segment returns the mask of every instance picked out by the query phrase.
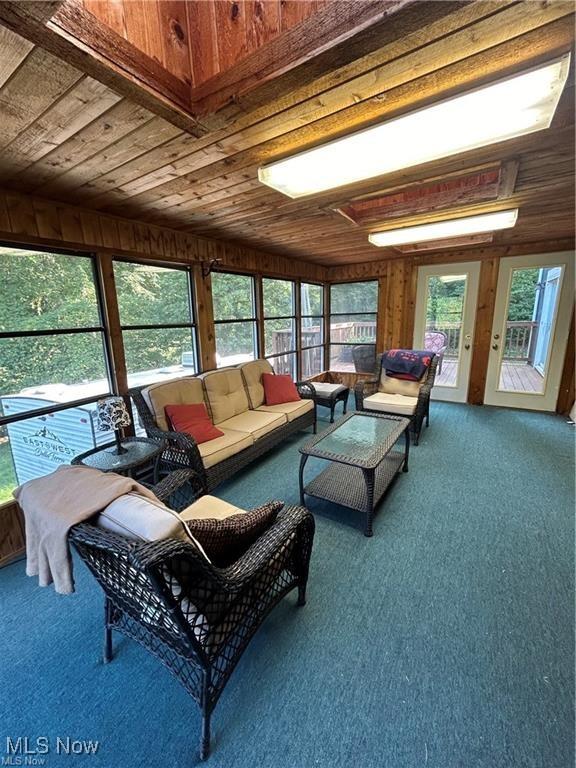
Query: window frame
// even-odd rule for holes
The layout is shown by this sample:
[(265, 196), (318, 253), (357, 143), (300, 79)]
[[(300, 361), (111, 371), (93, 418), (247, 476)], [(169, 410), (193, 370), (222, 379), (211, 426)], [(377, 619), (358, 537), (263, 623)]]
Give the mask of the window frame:
[(259, 310), (260, 304), (258, 297), (257, 274), (241, 270), (225, 269), (214, 269), (211, 273), (211, 281), (215, 275), (221, 274), (225, 275), (229, 274), (242, 276), (250, 278), (251, 282), (251, 292), (253, 316), (239, 319), (232, 318), (228, 319), (217, 320), (214, 311), (214, 303), (212, 303), (213, 312), (214, 340), (214, 349), (216, 368), (218, 368), (217, 361), (217, 326), (229, 324), (252, 324), (253, 346), (254, 359), (258, 359), (260, 355), (260, 346), (262, 341), (260, 327), (260, 314)]
[[(322, 362), (321, 369), (318, 373), (313, 373), (307, 377), (309, 379), (326, 369), (326, 351), (328, 341), (326, 337), (326, 284), (321, 283), (309, 280), (299, 280), (299, 297), (300, 311), (299, 315), (298, 354), (298, 368), (299, 378), (304, 378), (304, 353), (314, 349), (320, 349)], [(320, 287), (322, 304), (320, 314), (307, 314), (302, 313), (302, 285), (310, 285)], [(304, 346), (302, 339), (303, 337), (303, 318), (320, 319), (321, 344), (317, 344)]]
[(0, 414), (0, 427), (8, 425), (31, 418), (43, 416), (96, 402), (100, 399), (111, 395), (115, 389), (112, 360), (112, 351), (109, 330), (106, 318), (104, 291), (96, 253), (79, 251), (66, 248), (56, 248), (23, 243), (13, 243), (0, 240), (0, 248), (9, 248), (27, 251), (84, 258), (90, 260), (96, 299), (96, 303), (100, 324), (96, 326), (90, 326), (71, 328), (47, 329), (20, 331), (0, 331), (0, 339), (30, 338), (31, 337), (71, 335), (87, 333), (100, 333), (103, 349), (103, 355), (108, 389), (96, 395), (72, 400), (7, 416)]
[[(260, 278), (261, 284), (262, 308), (261, 306), (263, 335), (262, 344), (263, 357), (274, 367), (272, 361), (278, 358), (292, 356), (295, 362), (294, 373), (296, 380), (298, 380), (300, 371), (299, 351), (300, 329), (300, 299), (299, 295), (300, 289), (300, 281), (289, 278), (263, 275)], [(265, 311), (264, 284), (265, 280), (290, 283), (292, 287), (292, 315), (267, 315)], [(287, 320), (291, 321), (293, 329), (293, 348), (280, 353), (266, 354), (266, 321), (271, 320)]]
[(113, 268), (115, 262), (145, 266), (150, 266), (168, 270), (178, 270), (184, 272), (187, 276), (187, 301), (191, 319), (190, 323), (140, 324), (122, 324), (120, 305), (117, 283), (114, 276), (114, 289), (118, 311), (118, 321), (120, 330), (122, 334), (122, 347), (125, 363), (126, 382), (131, 389), (129, 382), (130, 372), (126, 363), (126, 346), (124, 340), (124, 331), (143, 331), (173, 329), (190, 329), (193, 339), (194, 369), (196, 375), (202, 372), (199, 350), (199, 341), (194, 278), (192, 266), (186, 264), (170, 263), (119, 256), (114, 256), (112, 260)]
[[(379, 293), (380, 287), (378, 279), (364, 279), (340, 281), (330, 283), (328, 287), (329, 291), (329, 295), (330, 313), (329, 311), (327, 326), (329, 337), (327, 341), (328, 357), (328, 363), (331, 370), (332, 348), (334, 346), (342, 347), (347, 346), (352, 347), (360, 345), (368, 345), (374, 343), (376, 346), (377, 340), (378, 312)], [(347, 285), (353, 285), (360, 283), (376, 283), (376, 308), (372, 311), (350, 312), (333, 312), (332, 307), (332, 288), (336, 286)], [(332, 342), (332, 319), (335, 317), (343, 317), (368, 316), (374, 316), (374, 342)]]

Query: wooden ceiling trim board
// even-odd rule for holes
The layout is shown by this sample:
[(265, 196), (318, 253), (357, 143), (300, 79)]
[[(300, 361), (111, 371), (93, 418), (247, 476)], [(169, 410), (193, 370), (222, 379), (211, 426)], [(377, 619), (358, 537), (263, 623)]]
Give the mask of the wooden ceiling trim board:
[(12, 141), (48, 109), (54, 101), (64, 94), (83, 77), (82, 73), (66, 63), (52, 56), (48, 56), (38, 49), (33, 49), (0, 90), (0, 105), (2, 109), (2, 128), (0, 132), (0, 141), (4, 147)]
[(115, 141), (90, 157), (82, 160), (64, 173), (49, 181), (42, 188), (42, 194), (50, 197), (64, 193), (68, 194), (76, 186), (87, 183), (101, 173), (114, 168), (126, 161), (145, 153), (153, 146), (157, 146), (164, 141), (168, 141), (181, 133), (180, 129), (155, 116), (151, 116), (149, 120)]
[(154, 116), (149, 111), (123, 98), (84, 128), (21, 173), (10, 184), (21, 191), (36, 187), (42, 192), (63, 173), (102, 151), (113, 142), (152, 120)]
[(32, 43), (26, 40), (5, 27), (0, 26), (0, 49), (2, 52), (2, 56), (0, 60), (0, 88), (4, 84), (25, 59), (33, 47)]
[[(538, 63), (568, 49), (573, 38), (573, 26), (571, 20), (563, 18), (527, 34), (511, 45), (502, 44), (435, 73), (405, 84), (387, 93), (386, 108), (379, 104), (378, 109), (379, 120), (394, 116), (404, 110), (417, 99), (431, 104), (441, 96), (452, 95), (469, 87), (491, 81), (503, 69), (508, 73), (520, 71), (527, 66)], [(120, 204), (124, 205), (128, 197), (135, 197), (134, 204), (142, 205), (186, 188), (192, 183), (200, 183), (224, 173), (241, 170), (255, 178), (258, 166), (293, 151), (300, 151), (317, 142), (320, 135), (327, 139), (343, 133), (343, 125), (352, 130), (365, 125), (366, 102), (363, 102), (336, 115), (305, 126), (252, 149), (227, 156), (208, 165), (205, 155), (200, 161), (205, 167), (175, 179), (174, 167), (179, 165), (178, 161), (165, 171), (171, 176), (159, 185), (154, 173), (131, 184), (126, 185), (110, 194), (111, 201), (117, 195)], [(346, 193), (357, 194), (355, 190), (369, 184), (373, 186), (381, 182), (371, 180), (339, 189), (339, 197)], [(327, 201), (334, 194), (333, 190), (313, 198)], [(150, 179), (151, 189), (142, 192), (142, 184)], [(477, 78), (471, 83), (466, 82), (470, 77)], [(350, 120), (354, 120), (354, 125), (348, 126)]]
[[(0, 3), (0, 23), (49, 52), (69, 62), (77, 68), (153, 112), (194, 135), (203, 135), (206, 131), (181, 102), (188, 99), (187, 87), (155, 61), (149, 58), (85, 10), (80, 3), (69, 0), (63, 3), (21, 2), (5, 0)], [(96, 40), (104, 51), (95, 50), (91, 45)]]
[(118, 102), (121, 97), (94, 79), (85, 76), (56, 101), (23, 132), (18, 134), (9, 144), (0, 151), (0, 167), (3, 180), (6, 181), (30, 166), (52, 151)]

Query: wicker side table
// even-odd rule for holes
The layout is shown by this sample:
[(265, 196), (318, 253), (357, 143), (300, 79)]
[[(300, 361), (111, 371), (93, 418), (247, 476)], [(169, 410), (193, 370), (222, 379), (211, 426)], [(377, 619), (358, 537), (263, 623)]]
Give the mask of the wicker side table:
[(81, 465), (98, 469), (104, 472), (115, 472), (133, 477), (136, 469), (150, 465), (153, 469), (153, 478), (156, 483), (158, 475), (158, 462), (164, 448), (164, 443), (148, 438), (129, 437), (122, 440), (122, 444), (127, 453), (119, 454), (115, 453), (116, 446), (115, 442), (99, 446), (76, 456), (71, 461), (71, 465)]

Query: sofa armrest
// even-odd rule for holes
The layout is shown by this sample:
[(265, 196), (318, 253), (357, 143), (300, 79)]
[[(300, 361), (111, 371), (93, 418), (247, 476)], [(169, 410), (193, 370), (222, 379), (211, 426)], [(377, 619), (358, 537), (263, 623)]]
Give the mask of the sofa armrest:
[(298, 381), (295, 385), (300, 395), (303, 399), (314, 399), (316, 395), (316, 390), (312, 383), (307, 381)]
[(164, 503), (170, 502), (169, 506), (176, 511), (180, 511), (195, 501), (206, 492), (205, 480), (199, 474), (193, 470), (187, 469), (179, 469), (171, 472), (167, 475), (158, 483), (151, 488), (160, 501)]

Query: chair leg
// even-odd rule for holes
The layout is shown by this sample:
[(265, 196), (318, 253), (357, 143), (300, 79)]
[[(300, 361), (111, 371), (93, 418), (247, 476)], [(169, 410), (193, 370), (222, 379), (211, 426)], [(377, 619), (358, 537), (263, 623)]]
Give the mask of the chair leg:
[(306, 584), (298, 584), (298, 593), (297, 606), (304, 606), (306, 603)]
[(103, 657), (103, 663), (109, 663), (113, 657), (112, 638), (112, 631), (110, 627), (112, 605), (107, 597), (105, 598), (104, 615), (104, 634)]
[(330, 408), (330, 412), (331, 414), (330, 419), (330, 423), (333, 423), (334, 421), (334, 417), (335, 401), (332, 401)]

